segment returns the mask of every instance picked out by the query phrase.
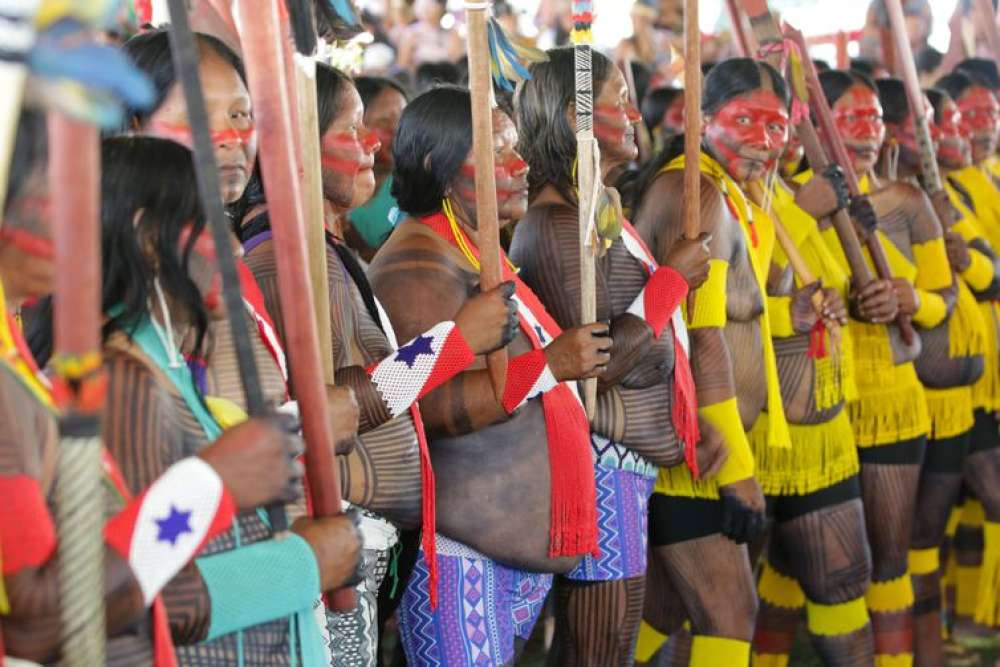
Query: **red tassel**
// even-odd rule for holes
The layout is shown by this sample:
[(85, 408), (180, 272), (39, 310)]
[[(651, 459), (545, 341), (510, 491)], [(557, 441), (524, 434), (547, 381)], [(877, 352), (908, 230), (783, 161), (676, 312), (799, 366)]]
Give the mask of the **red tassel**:
[(810, 332), (810, 341), (808, 349), (808, 357), (814, 359), (819, 359), (827, 356), (826, 339), (826, 327), (823, 320), (819, 319), (814, 325)]
[(696, 454), (696, 445), (700, 438), (698, 421), (696, 391), (693, 376), (687, 356), (676, 336), (674, 340), (675, 357), (674, 380), (674, 398), (672, 414), (672, 422), (677, 433), (684, 446), (684, 454), (685, 462), (694, 477), (699, 477), (699, 471)]
[(420, 453), (422, 492), (422, 530), (421, 543), (424, 550), (425, 563), (428, 569), (428, 588), (430, 607), (432, 611), (436, 609), (438, 598), (438, 566), (436, 558), (436, 492), (435, 479), (421, 415), (417, 403), (413, 403), (410, 409), (417, 435)]

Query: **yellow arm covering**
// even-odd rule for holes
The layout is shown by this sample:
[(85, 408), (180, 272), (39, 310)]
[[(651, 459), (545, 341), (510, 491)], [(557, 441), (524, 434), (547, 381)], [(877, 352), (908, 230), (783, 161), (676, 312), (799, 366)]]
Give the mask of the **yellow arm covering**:
[(724, 328), (727, 322), (726, 298), (727, 276), (730, 263), (720, 259), (711, 259), (709, 263), (709, 275), (704, 284), (694, 292), (694, 305), (693, 312), (688, 313), (686, 301), (683, 306), (687, 319), (689, 329), (706, 328)]
[(791, 296), (772, 296), (768, 295), (768, 308), (770, 320), (770, 327), (772, 336), (776, 338), (781, 338), (790, 337), (796, 334), (792, 321), (791, 310)]
[(722, 436), (728, 448), (728, 459), (717, 476), (718, 485), (723, 486), (749, 478), (754, 475), (754, 460), (746, 433), (743, 429), (736, 398), (731, 398), (722, 402), (699, 407), (699, 415), (713, 426)]
[(916, 243), (912, 245), (913, 259), (917, 269), (914, 285), (918, 293), (920, 304), (913, 318), (917, 324), (926, 328), (931, 328), (941, 323), (947, 316), (947, 308), (943, 298), (932, 290), (947, 289), (952, 283), (952, 274), (943, 239), (937, 238), (923, 243)]
[(961, 276), (972, 289), (978, 292), (982, 292), (992, 283), (994, 276), (994, 269), (992, 261), (985, 255), (979, 251), (973, 248), (969, 248), (970, 262), (969, 266), (962, 272)]
[(919, 288), (915, 288), (919, 301), (919, 305), (913, 316), (913, 320), (920, 326), (928, 329), (936, 326), (942, 322), (947, 315), (947, 308), (944, 299), (936, 293), (925, 290)]

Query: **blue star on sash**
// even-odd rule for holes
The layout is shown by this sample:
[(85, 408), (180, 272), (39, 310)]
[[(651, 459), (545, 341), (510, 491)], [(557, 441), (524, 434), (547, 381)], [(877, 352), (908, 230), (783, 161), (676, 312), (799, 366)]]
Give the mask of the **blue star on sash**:
[(396, 360), (407, 364), (408, 368), (412, 368), (418, 357), (421, 355), (435, 356), (432, 347), (433, 338), (429, 336), (420, 335), (409, 343), (399, 348), (396, 354)]
[(178, 510), (177, 506), (171, 505), (170, 512), (165, 518), (159, 519), (155, 519), (159, 529), (157, 537), (157, 542), (169, 542), (172, 547), (176, 545), (176, 541), (185, 533), (193, 533), (190, 523), (191, 511)]

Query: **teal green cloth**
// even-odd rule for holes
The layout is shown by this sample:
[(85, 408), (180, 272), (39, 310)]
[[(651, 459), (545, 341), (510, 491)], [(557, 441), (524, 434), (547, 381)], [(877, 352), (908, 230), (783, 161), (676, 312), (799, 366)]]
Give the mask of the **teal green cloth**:
[(402, 216), (401, 212), (396, 201), (391, 194), (392, 177), (390, 176), (383, 183), (373, 198), (363, 205), (349, 212), (348, 218), (355, 229), (370, 248), (377, 249), (384, 243)]
[[(212, 442), (221, 435), (222, 430), (201, 399), (190, 370), (179, 350), (175, 352), (182, 363), (177, 367), (171, 367), (168, 354), (148, 315), (141, 318), (131, 335), (132, 339), (142, 350), (168, 377), (180, 393), (186, 404), (198, 421), (208, 441)], [(115, 316), (115, 310), (120, 314), (122, 307), (110, 309), (109, 314)]]
[(312, 549), (303, 538), (291, 532), (286, 537), (280, 540), (269, 540), (197, 559), (196, 563), (207, 588), (211, 601), (211, 623), (206, 641), (246, 628), (291, 615), (300, 616), (303, 650), (312, 642), (308, 636), (314, 633), (319, 641), (319, 631), (314, 622), (311, 628), (301, 617), (312, 614), (312, 604), (321, 591), (318, 566)]

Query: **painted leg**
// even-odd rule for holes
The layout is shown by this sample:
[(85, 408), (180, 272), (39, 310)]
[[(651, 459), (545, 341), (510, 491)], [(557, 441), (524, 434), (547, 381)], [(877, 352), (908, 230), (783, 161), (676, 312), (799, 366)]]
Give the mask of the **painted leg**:
[(920, 468), (919, 464), (894, 464), (866, 463), (862, 455), (861, 482), (866, 524), (872, 555), (872, 583), (866, 595), (875, 641), (876, 665), (904, 666), (912, 664), (913, 638), (913, 591), (908, 572), (908, 551), (912, 530)]
[(786, 667), (795, 641), (797, 629), (803, 613), (805, 604), (805, 596), (797, 581), (789, 575), (780, 573), (768, 559), (764, 562), (757, 588), (760, 602), (753, 643), (752, 666), (757, 667)]
[(964, 472), (966, 483), (982, 504), (984, 513), (983, 530), (983, 555), (980, 570), (977, 602), (974, 617), (975, 622), (995, 631), (1000, 625), (1000, 448), (994, 447), (972, 453), (967, 459)]
[(645, 576), (631, 579), (601, 582), (588, 582), (560, 579), (556, 585), (556, 630), (553, 648), (548, 661), (549, 665), (598, 666), (612, 667), (618, 665), (631, 666), (634, 661), (635, 645), (642, 613), (645, 582)]

